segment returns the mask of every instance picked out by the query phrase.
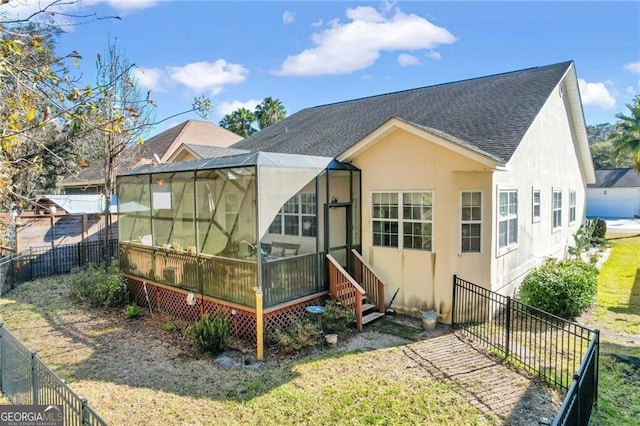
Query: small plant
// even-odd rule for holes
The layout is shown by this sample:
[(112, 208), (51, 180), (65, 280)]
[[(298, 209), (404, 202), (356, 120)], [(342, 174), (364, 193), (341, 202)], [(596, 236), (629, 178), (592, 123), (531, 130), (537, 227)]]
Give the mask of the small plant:
[(141, 315), (144, 311), (143, 307), (139, 307), (135, 302), (126, 307), (125, 309), (125, 313), (128, 319), (132, 319), (136, 318)]
[(581, 260), (583, 253), (587, 252), (592, 247), (598, 245), (602, 245), (606, 243), (606, 239), (604, 237), (604, 233), (606, 233), (606, 222), (600, 218), (596, 220), (587, 220), (585, 225), (581, 225), (573, 236), (574, 241), (574, 245), (568, 249), (570, 254), (578, 260)]
[(163, 328), (168, 332), (172, 332), (176, 330), (177, 330), (177, 326), (173, 321), (169, 321), (163, 325)]
[(118, 264), (114, 262), (105, 267), (97, 267), (91, 264), (85, 268), (74, 270), (71, 274), (70, 296), (78, 302), (87, 303), (95, 306), (116, 307), (124, 307), (129, 300), (129, 292), (122, 274), (119, 269)]
[(524, 279), (519, 291), (519, 297), (522, 302), (564, 318), (572, 319), (579, 315), (594, 302), (597, 290), (597, 281), (598, 271), (595, 265), (573, 260), (564, 260), (560, 261), (549, 261), (530, 271)]
[(594, 220), (595, 224), (593, 232), (593, 237), (598, 240), (594, 241), (600, 244), (601, 244), (604, 239), (605, 241), (605, 237), (607, 229), (606, 221), (602, 218), (598, 218)]
[(279, 328), (269, 335), (269, 341), (276, 345), (282, 352), (290, 354), (298, 352), (303, 349), (310, 347), (317, 346), (320, 342), (320, 338), (322, 333), (317, 323), (307, 318), (302, 319), (295, 317), (289, 317), (290, 326)]
[(193, 328), (193, 336), (197, 347), (202, 353), (210, 352), (215, 355), (224, 350), (230, 342), (231, 338), (230, 323), (227, 315), (218, 313), (213, 317), (207, 314), (201, 320), (194, 323)]
[(353, 312), (345, 308), (338, 302), (333, 300), (328, 300), (325, 305), (326, 311), (322, 316), (322, 328), (325, 333), (337, 333), (344, 332), (353, 325), (356, 319)]

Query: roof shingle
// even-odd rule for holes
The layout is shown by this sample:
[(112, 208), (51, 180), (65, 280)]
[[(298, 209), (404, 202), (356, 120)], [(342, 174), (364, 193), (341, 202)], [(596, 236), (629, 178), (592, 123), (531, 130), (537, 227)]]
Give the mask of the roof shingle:
[(552, 91), (559, 83), (571, 65), (572, 61), (456, 82), (397, 92), (304, 109), (231, 146), (251, 150), (336, 157), (345, 151), (388, 120), (395, 117), (424, 128), (431, 128), (451, 136), (467, 145), (494, 156), (497, 160), (508, 161), (518, 146), (524, 135)]

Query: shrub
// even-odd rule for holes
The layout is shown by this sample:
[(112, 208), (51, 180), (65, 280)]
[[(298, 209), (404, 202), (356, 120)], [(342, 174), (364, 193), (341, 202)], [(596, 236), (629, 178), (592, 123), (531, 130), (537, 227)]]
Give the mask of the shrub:
[(326, 333), (336, 333), (343, 332), (349, 328), (355, 321), (355, 314), (351, 311), (345, 308), (339, 303), (333, 300), (328, 300), (325, 305), (326, 311), (321, 318), (323, 331)]
[(598, 218), (594, 220), (595, 224), (593, 233), (593, 237), (602, 241), (606, 238), (605, 237), (607, 229), (606, 221), (602, 218)]
[(95, 306), (118, 307), (125, 306), (129, 299), (129, 293), (123, 276), (116, 262), (104, 267), (97, 267), (91, 264), (82, 269), (74, 270), (71, 274), (70, 296), (77, 301), (84, 303), (88, 303)]
[(289, 317), (290, 326), (279, 328), (269, 335), (269, 341), (275, 344), (281, 350), (286, 353), (295, 353), (306, 348), (315, 346), (319, 344), (322, 333), (317, 323), (306, 318)]
[(126, 307), (125, 309), (125, 313), (128, 319), (132, 319), (136, 318), (142, 314), (144, 310), (144, 309), (140, 307), (134, 302)]
[(215, 355), (224, 350), (230, 342), (231, 338), (230, 323), (227, 315), (218, 313), (213, 317), (207, 314), (200, 320), (194, 323), (193, 328), (193, 336), (197, 347), (202, 353), (210, 352)]
[(519, 297), (522, 302), (567, 319), (572, 319), (579, 315), (594, 302), (597, 290), (597, 280), (598, 270), (594, 265), (572, 260), (564, 260), (560, 261), (549, 261), (534, 269), (527, 274), (520, 288)]

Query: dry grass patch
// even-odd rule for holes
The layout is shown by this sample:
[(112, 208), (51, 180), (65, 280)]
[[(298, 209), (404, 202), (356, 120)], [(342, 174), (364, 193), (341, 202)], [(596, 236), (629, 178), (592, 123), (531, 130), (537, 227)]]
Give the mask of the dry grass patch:
[[(217, 359), (197, 353), (190, 338), (182, 336), (179, 330), (167, 330), (164, 325), (173, 319), (162, 315), (144, 315), (140, 320), (127, 320), (122, 310), (104, 310), (75, 305), (68, 298), (68, 277), (64, 276), (23, 284), (0, 302), (2, 307), (1, 320), (30, 348), (40, 350), (39, 356), (70, 384), (77, 393), (88, 398), (91, 405), (110, 424), (328, 424), (500, 424), (501, 420), (470, 405), (450, 383), (437, 379), (396, 348), (350, 352), (324, 349), (312, 357), (295, 359), (279, 358), (271, 353), (264, 362), (244, 365), (243, 360), (252, 358), (253, 352), (240, 347), (225, 353), (232, 366), (225, 366)], [(377, 332), (358, 334), (358, 339), (372, 339), (364, 345), (374, 347), (383, 340)]]

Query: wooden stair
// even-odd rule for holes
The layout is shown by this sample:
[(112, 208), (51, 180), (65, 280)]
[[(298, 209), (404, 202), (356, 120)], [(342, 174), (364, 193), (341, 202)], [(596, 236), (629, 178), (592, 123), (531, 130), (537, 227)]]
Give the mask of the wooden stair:
[(368, 301), (363, 301), (362, 308), (362, 324), (365, 325), (378, 319), (385, 316), (385, 314), (380, 312), (376, 311), (376, 306), (373, 304), (366, 302)]

